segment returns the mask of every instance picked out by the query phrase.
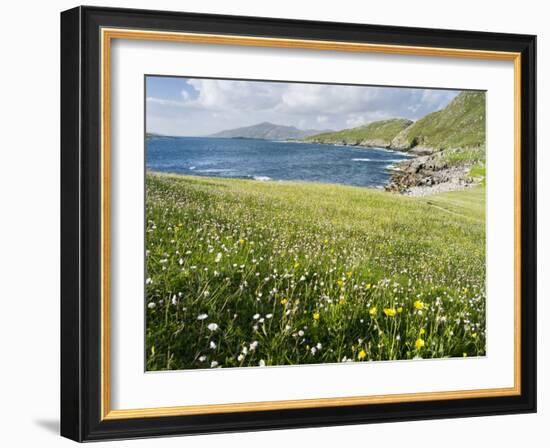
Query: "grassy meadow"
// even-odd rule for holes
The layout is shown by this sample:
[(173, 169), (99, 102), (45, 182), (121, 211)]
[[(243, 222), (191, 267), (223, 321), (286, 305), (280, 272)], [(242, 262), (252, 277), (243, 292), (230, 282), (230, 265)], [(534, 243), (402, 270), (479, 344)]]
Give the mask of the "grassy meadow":
[(301, 364), (473, 356), (485, 355), (485, 194), (483, 185), (466, 190), (419, 198), (405, 197), (377, 190), (337, 185), (195, 177), (148, 173), (146, 177), (146, 370), (159, 370)]

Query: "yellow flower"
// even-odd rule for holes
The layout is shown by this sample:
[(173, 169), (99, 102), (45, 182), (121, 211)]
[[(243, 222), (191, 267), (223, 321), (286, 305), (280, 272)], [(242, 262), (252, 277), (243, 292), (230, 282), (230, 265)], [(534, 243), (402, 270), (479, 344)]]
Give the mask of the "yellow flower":
[(346, 275), (349, 279), (352, 275), (352, 271), (348, 271), (346, 274)]
[(317, 312), (313, 313), (313, 319), (315, 320), (319, 320), (320, 316), (321, 315)]
[(359, 358), (357, 359), (362, 360), (366, 357), (366, 353), (363, 349), (359, 352), (358, 357)]
[(239, 242), (241, 245), (245, 243), (245, 240), (244, 239), (240, 239)]
[(424, 328), (420, 329), (420, 335), (424, 335), (426, 332)]
[(471, 337), (475, 339), (476, 337), (477, 339), (477, 333), (475, 332), (471, 334)]
[(424, 307), (425, 306), (423, 302), (419, 300), (416, 300), (414, 303), (414, 307), (418, 310), (422, 310)]
[(327, 239), (325, 239), (324, 242), (326, 244), (328, 244), (329, 240)]
[(417, 350), (419, 350), (423, 347), (425, 346), (425, 341), (423, 340), (424, 339), (418, 338), (415, 343), (415, 346)]
[(339, 304), (341, 305), (345, 304), (345, 298), (344, 296), (340, 296), (339, 300)]
[(469, 355), (465, 352), (463, 352), (463, 357), (467, 357)]
[(367, 283), (365, 287), (366, 290), (371, 289), (372, 286), (371, 283)]
[(283, 298), (280, 303), (283, 305), (286, 305), (287, 301), (287, 299), (285, 298)]
[(377, 308), (378, 307), (374, 306), (369, 309), (369, 313), (372, 317), (373, 316), (377, 313)]
[(403, 307), (401, 306), (397, 308), (397, 312), (400, 313), (402, 313), (403, 309)]
[(300, 267), (300, 262), (299, 264), (298, 262), (294, 264), (294, 269), (296, 269)]
[(384, 308), (384, 312), (387, 317), (391, 317), (395, 316), (397, 312), (395, 308)]
[(344, 282), (342, 280), (338, 280), (337, 282), (338, 286), (342, 287), (340, 286), (342, 286)]

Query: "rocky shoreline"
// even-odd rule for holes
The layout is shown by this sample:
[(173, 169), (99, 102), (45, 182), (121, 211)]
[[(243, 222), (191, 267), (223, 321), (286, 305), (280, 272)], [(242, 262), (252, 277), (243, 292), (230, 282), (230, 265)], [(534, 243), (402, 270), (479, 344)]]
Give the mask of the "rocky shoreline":
[[(479, 184), (482, 179), (470, 176), (470, 172), (473, 162), (469, 161), (450, 163), (449, 157), (464, 150), (460, 148), (441, 150), (424, 146), (416, 146), (405, 152), (402, 147), (395, 147), (386, 142), (378, 141), (365, 141), (352, 143), (345, 141), (323, 143), (338, 146), (350, 146), (362, 148), (380, 148), (389, 151), (401, 153), (413, 157), (409, 159), (398, 163), (390, 168), (391, 173), (389, 183), (383, 188), (387, 191), (410, 196), (425, 196), (445, 192), (463, 190)], [(304, 141), (300, 143), (318, 143), (315, 141)]]
[(444, 192), (462, 190), (477, 185), (482, 179), (470, 176), (470, 171), (473, 164), (471, 162), (449, 163), (449, 156), (462, 150), (458, 149), (449, 149), (443, 151), (422, 155), (398, 164), (392, 168), (389, 184), (384, 188), (388, 191), (411, 196), (424, 196)]

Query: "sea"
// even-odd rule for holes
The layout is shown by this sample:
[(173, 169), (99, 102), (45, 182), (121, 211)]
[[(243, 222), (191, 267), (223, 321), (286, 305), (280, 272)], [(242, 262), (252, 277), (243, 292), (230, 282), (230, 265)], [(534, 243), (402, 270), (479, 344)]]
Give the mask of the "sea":
[(250, 179), (258, 181), (288, 181), (313, 182), (381, 188), (389, 181), (390, 168), (397, 163), (408, 158), (406, 154), (381, 148), (370, 148), (340, 145), (316, 144), (287, 141), (275, 141), (259, 139), (191, 137), (154, 137), (146, 138), (146, 170), (198, 176)]

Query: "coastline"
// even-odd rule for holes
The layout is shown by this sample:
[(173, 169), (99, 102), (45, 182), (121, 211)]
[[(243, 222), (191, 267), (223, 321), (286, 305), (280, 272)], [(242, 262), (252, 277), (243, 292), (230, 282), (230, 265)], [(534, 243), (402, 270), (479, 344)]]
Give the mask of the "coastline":
[[(460, 163), (452, 164), (447, 160), (447, 156), (451, 156), (469, 150), (461, 148), (454, 148), (442, 150), (418, 146), (406, 151), (401, 148), (392, 146), (384, 142), (380, 142), (375, 146), (360, 144), (350, 144), (343, 141), (339, 143), (315, 141), (301, 141), (306, 144), (326, 144), (340, 147), (345, 146), (394, 152), (411, 157), (407, 160), (399, 162), (387, 169), (391, 173), (387, 184), (383, 187), (385, 191), (407, 196), (419, 197), (453, 191), (460, 191), (477, 185), (483, 181), (482, 177), (471, 176), (470, 172), (475, 163), (471, 161), (465, 160)], [(481, 148), (473, 148), (478, 151)]]

